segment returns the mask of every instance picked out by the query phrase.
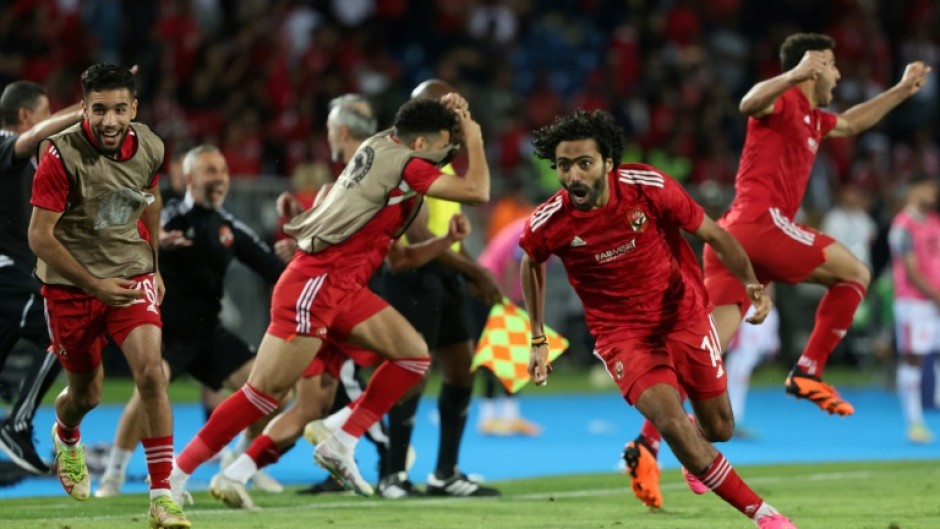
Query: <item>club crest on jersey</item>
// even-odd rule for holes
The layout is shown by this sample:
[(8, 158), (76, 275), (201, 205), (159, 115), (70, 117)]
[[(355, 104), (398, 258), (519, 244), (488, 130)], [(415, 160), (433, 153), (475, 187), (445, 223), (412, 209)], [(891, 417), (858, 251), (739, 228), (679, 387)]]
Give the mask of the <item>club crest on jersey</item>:
[(633, 208), (627, 213), (628, 220), (633, 231), (637, 233), (642, 233), (648, 228), (646, 212), (639, 208)]
[(618, 360), (615, 364), (615, 376), (617, 380), (622, 380), (623, 376), (624, 367), (622, 362)]
[(232, 245), (234, 241), (234, 235), (230, 227), (226, 225), (222, 225), (219, 229), (219, 238), (220, 242), (223, 246), (228, 247)]

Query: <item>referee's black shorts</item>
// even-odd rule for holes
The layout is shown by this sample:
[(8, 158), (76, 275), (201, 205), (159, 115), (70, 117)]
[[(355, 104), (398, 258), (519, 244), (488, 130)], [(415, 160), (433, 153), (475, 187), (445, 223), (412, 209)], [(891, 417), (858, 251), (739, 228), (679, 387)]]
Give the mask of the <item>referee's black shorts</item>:
[(163, 356), (171, 368), (171, 380), (187, 373), (203, 384), (214, 390), (221, 389), (225, 380), (256, 356), (254, 352), (241, 338), (217, 324), (208, 331), (196, 333), (180, 332), (164, 327), (163, 334), (164, 347)]
[(432, 263), (416, 270), (396, 273), (386, 271), (383, 280), (383, 297), (410, 322), (423, 337), (431, 351), (473, 339), (473, 324), (469, 303), (469, 296), (465, 281), (459, 273)]

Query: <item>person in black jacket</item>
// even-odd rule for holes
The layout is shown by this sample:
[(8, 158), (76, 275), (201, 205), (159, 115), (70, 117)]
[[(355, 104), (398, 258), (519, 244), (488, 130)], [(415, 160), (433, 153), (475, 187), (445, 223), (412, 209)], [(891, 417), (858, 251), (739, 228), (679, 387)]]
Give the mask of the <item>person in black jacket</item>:
[[(216, 147), (203, 144), (188, 151), (183, 160), (183, 171), (187, 179), (187, 193), (183, 198), (167, 201), (162, 212), (159, 263), (167, 291), (160, 309), (163, 315), (163, 349), (164, 365), (171, 380), (186, 373), (211, 389), (237, 389), (245, 383), (254, 361), (254, 351), (240, 338), (219, 323), (226, 271), (235, 258), (273, 285), (284, 268), (284, 263), (252, 230), (222, 208), (229, 186), (227, 161)], [(107, 467), (95, 496), (108, 497), (118, 494), (125, 478), (127, 464), (140, 437), (140, 418), (139, 398), (135, 392), (122, 414)], [(281, 487), (266, 476), (259, 476), (255, 483), (271, 491)], [(249, 437), (260, 433), (265, 423), (261, 421), (250, 428)]]
[(46, 354), (49, 343), (49, 333), (44, 314), (39, 281), (33, 276), (36, 260), (27, 242), (27, 232), (32, 211), (30, 201), (33, 179), (37, 166), (36, 151), (40, 141), (80, 121), (82, 116), (81, 104), (73, 105), (54, 114), (50, 114), (49, 99), (43, 86), (27, 81), (17, 81), (7, 85), (0, 96), (0, 208), (0, 370), (4, 365), (9, 354), (21, 339), (41, 350), (35, 352), (32, 364), (18, 388), (10, 388), (16, 395), (16, 401), (8, 416), (0, 424), (0, 449), (19, 467), (35, 474), (48, 474), (50, 469), (38, 454), (33, 443), (33, 416), (61, 369), (53, 353)]

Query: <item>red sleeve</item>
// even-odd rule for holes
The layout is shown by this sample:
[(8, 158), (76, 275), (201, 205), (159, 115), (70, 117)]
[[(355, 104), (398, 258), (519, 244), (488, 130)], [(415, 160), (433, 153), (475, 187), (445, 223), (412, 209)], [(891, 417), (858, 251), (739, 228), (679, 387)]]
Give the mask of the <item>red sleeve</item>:
[(33, 182), (30, 204), (37, 207), (60, 213), (65, 211), (70, 184), (58, 152), (51, 142), (47, 151), (39, 163)]
[(705, 214), (704, 210), (688, 193), (680, 184), (667, 175), (660, 173), (663, 177), (664, 186), (661, 192), (655, 194), (661, 216), (672, 219), (684, 230), (691, 233), (696, 231), (701, 225)]
[(818, 111), (818, 121), (820, 128), (821, 136), (824, 137), (836, 126), (838, 117), (834, 114), (823, 111)]
[(440, 169), (426, 160), (419, 158), (412, 158), (407, 164), (403, 172), (403, 178), (410, 187), (421, 194), (425, 194), (431, 185), (442, 173)]
[(151, 189), (159, 185), (160, 178), (160, 174), (158, 170), (153, 176), (148, 187), (149, 188)]
[(774, 107), (772, 113), (765, 118), (769, 121), (778, 123), (781, 122), (786, 122), (788, 115), (791, 111), (793, 105), (791, 88), (786, 91), (777, 98), (774, 103)]
[(539, 263), (544, 262), (554, 253), (548, 239), (547, 233), (549, 229), (546, 225), (550, 218), (562, 208), (562, 198), (559, 194), (555, 197), (537, 208), (527, 220), (519, 240), (519, 247), (526, 252), (530, 258)]

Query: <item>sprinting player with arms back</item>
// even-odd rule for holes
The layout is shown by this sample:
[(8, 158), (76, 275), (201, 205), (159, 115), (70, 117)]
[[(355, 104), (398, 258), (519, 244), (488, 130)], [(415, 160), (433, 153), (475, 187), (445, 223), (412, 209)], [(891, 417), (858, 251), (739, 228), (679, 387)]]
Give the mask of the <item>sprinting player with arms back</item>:
[[(733, 434), (733, 419), (726, 391), (726, 379), (716, 334), (708, 312), (708, 302), (697, 261), (681, 231), (690, 232), (712, 246), (734, 272), (757, 308), (753, 321), (761, 322), (771, 306), (741, 246), (726, 232), (717, 226), (674, 180), (650, 166), (639, 164), (616, 165), (623, 149), (623, 134), (608, 113), (580, 111), (536, 132), (534, 142), (537, 156), (552, 161), (564, 188), (533, 212), (519, 244), (525, 251), (521, 274), (526, 307), (532, 320), (532, 345), (529, 370), (535, 384), (544, 384), (551, 372), (543, 323), (546, 286), (545, 261), (553, 254), (561, 258), (570, 282), (584, 305), (588, 328), (596, 340), (595, 355), (603, 361), (627, 402), (635, 407), (660, 430), (681, 463), (705, 485), (763, 529), (791, 529), (796, 526), (752, 491), (708, 440), (725, 441)], [(686, 392), (697, 415), (694, 423), (683, 411), (681, 392)]]

